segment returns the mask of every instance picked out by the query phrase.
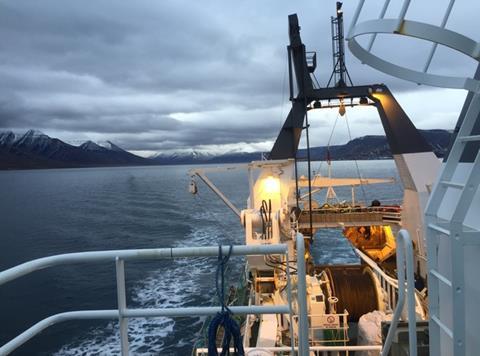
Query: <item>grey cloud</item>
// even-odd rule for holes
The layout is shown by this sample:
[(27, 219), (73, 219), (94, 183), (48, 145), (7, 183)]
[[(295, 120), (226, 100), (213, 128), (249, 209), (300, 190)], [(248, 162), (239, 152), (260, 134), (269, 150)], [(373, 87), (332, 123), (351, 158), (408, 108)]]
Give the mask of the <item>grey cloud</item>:
[[(334, 12), (335, 0), (324, 4), (277, 1), (254, 2), (188, 1), (142, 1), (128, 2), (106, 0), (91, 2), (48, 0), (37, 2), (26, 0), (10, 0), (0, 3), (0, 128), (36, 128), (85, 137), (92, 134), (110, 139), (131, 150), (147, 150), (242, 142), (251, 143), (273, 140), (281, 125), (280, 108), (287, 95), (287, 84), (285, 80), (287, 33), (287, 14), (298, 12), (307, 49), (318, 51), (317, 79), (325, 86), (331, 71), (330, 15)], [(380, 38), (374, 50), (409, 67), (423, 65), (423, 58), (430, 47), (419, 45), (417, 51), (410, 51), (411, 43)], [(417, 91), (418, 87), (414, 84), (394, 79), (361, 64), (347, 52), (348, 67), (355, 84), (385, 82), (396, 92)], [(474, 23), (480, 4), (457, 4), (448, 26), (475, 35), (465, 24)], [(431, 69), (444, 73), (463, 73), (470, 70), (468, 60), (449, 57), (441, 50)], [(424, 16), (438, 23), (444, 1), (439, 2), (436, 9), (419, 1), (408, 14), (414, 18)], [(379, 10), (374, 2), (367, 2), (365, 13), (377, 17)], [(352, 15), (354, 2), (344, 4), (347, 22)], [(391, 15), (398, 11), (397, 4), (392, 4)], [(288, 103), (282, 112), (285, 117), (289, 109)], [(367, 116), (359, 124), (372, 122)], [(192, 119), (183, 120), (182, 115)]]

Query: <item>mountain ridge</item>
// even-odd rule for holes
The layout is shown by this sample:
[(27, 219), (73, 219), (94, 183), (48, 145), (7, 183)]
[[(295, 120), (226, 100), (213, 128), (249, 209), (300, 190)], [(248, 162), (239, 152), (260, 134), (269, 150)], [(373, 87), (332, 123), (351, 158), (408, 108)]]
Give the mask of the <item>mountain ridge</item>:
[(79, 146), (75, 146), (64, 142), (57, 138), (53, 138), (37, 130), (28, 130), (24, 135), (17, 135), (10, 131), (0, 133), (0, 169), (25, 169), (48, 168), (63, 168), (109, 166), (134, 165), (151, 164), (151, 161), (145, 158), (137, 156), (129, 152), (124, 150), (110, 142), (110, 147), (108, 148), (98, 145), (91, 141), (86, 141)]
[[(259, 152), (229, 152), (217, 155), (193, 150), (187, 152), (159, 153), (149, 158), (137, 156), (127, 151), (110, 141), (106, 141), (101, 144), (88, 140), (77, 146), (66, 143), (57, 138), (53, 138), (37, 130), (28, 130), (24, 135), (18, 135), (10, 131), (0, 132), (0, 169), (72, 168), (82, 167), (149, 165), (211, 164), (230, 163), (244, 163), (256, 160), (261, 160), (265, 153)], [(328, 148), (330, 160), (358, 160), (391, 159), (392, 157), (386, 137), (381, 135), (367, 135), (353, 139), (342, 145), (333, 145)], [(446, 154), (451, 136), (450, 131), (435, 129), (437, 130), (419, 130), (431, 146), (437, 156), (442, 157)], [(311, 160), (327, 160), (327, 146), (311, 147)], [(306, 160), (306, 149), (300, 149), (297, 155), (298, 159)]]
[[(329, 155), (331, 160), (360, 160), (391, 159), (393, 158), (385, 136), (381, 135), (367, 135), (361, 137), (355, 138), (343, 145), (333, 145), (329, 147), (330, 154)], [(233, 152), (217, 155), (205, 155), (192, 150), (190, 154), (186, 153), (179, 155), (178, 153), (166, 154), (158, 154), (151, 158), (158, 164), (201, 164), (234, 163), (243, 163), (261, 159), (267, 153), (263, 152)], [(442, 157), (446, 154), (451, 137), (451, 133), (447, 130), (435, 129), (433, 130), (419, 130), (432, 148), (437, 157)], [(327, 160), (327, 146), (311, 147), (311, 159), (315, 161)], [(306, 149), (298, 149), (297, 158), (301, 160), (306, 160)]]

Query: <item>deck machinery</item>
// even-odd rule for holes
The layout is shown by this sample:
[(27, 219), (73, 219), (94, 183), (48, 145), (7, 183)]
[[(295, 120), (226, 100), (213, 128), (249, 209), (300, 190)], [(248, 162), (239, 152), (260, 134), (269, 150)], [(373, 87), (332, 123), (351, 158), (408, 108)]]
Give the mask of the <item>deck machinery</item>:
[[(307, 52), (301, 39), (298, 18), (295, 14), (288, 17), (290, 42), (288, 51), (291, 108), (267, 160), (253, 162), (248, 165), (250, 190), (247, 208), (240, 212), (240, 220), (245, 229), (245, 241), (247, 245), (288, 244), (290, 261), (276, 256), (251, 256), (247, 258), (247, 277), (251, 285), (249, 305), (281, 305), (288, 303), (287, 274), (291, 273), (293, 292), (291, 304), (296, 308), (296, 258), (295, 237), (301, 234), (304, 240), (307, 276), (306, 286), (309, 324), (309, 342), (311, 346), (374, 343), (381, 344), (380, 323), (387, 323), (396, 304), (395, 235), (401, 227), (409, 230), (414, 241), (416, 278), (417, 285), (421, 289), (426, 285), (427, 268), (423, 232), (423, 211), (427, 202), (429, 192), (438, 174), (440, 163), (430, 147), (384, 84), (353, 86), (344, 61), (343, 15), (341, 3), (337, 3), (337, 15), (332, 20), (334, 59), (334, 68), (327, 87), (320, 87), (314, 76), (316, 65), (316, 52)], [(337, 178), (311, 175), (308, 133), (308, 112), (315, 109), (338, 108), (342, 116), (346, 107), (354, 107), (359, 105), (368, 105), (377, 108), (404, 189), (403, 206), (386, 206), (377, 201), (368, 206), (355, 202), (353, 194), (351, 202), (339, 204), (321, 204), (313, 198), (314, 190), (325, 190), (328, 197), (336, 186), (358, 186), (364, 184), (388, 183), (389, 179)], [(297, 345), (299, 327), (297, 317), (288, 315), (265, 315), (260, 317), (248, 315), (244, 324), (244, 347), (264, 348)], [(317, 233), (322, 233), (321, 228), (342, 228), (344, 236), (351, 242), (361, 258), (360, 265), (316, 265), (310, 252)], [(298, 170), (299, 160), (298, 148), (301, 134), (306, 131), (308, 176), (299, 176)], [(428, 315), (425, 290), (416, 290), (415, 306), (417, 320), (421, 323)], [(190, 175), (205, 176), (197, 171), (193, 170)], [(428, 350), (428, 341), (424, 344), (424, 350)], [(262, 354), (274, 354), (265, 349)]]

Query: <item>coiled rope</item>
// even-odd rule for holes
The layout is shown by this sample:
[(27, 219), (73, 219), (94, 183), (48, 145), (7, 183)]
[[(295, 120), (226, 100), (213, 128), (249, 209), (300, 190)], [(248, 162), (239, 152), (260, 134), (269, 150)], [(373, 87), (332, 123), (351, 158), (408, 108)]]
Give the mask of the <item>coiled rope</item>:
[[(241, 337), (240, 328), (236, 321), (231, 317), (232, 313), (225, 304), (224, 285), (224, 277), (225, 267), (231, 255), (233, 246), (231, 244), (227, 255), (223, 256), (221, 244), (219, 245), (218, 262), (215, 281), (217, 295), (219, 299), (222, 309), (211, 321), (208, 330), (208, 356), (218, 356), (216, 341), (218, 330), (220, 326), (224, 328), (224, 334), (222, 342), (222, 350), (220, 354), (221, 356), (230, 355), (229, 351), (230, 343), (233, 336), (233, 345), (235, 354), (239, 356), (244, 356), (244, 351)], [(220, 287), (219, 284), (219, 278), (220, 280)]]

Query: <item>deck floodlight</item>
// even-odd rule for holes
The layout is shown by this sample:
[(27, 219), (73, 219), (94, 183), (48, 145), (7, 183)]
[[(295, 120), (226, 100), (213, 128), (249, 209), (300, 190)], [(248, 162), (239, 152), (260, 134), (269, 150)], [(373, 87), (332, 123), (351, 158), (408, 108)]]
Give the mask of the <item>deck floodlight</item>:
[(274, 177), (270, 175), (263, 181), (264, 187), (264, 192), (267, 194), (279, 194), (280, 192), (280, 182), (278, 178), (274, 178)]

